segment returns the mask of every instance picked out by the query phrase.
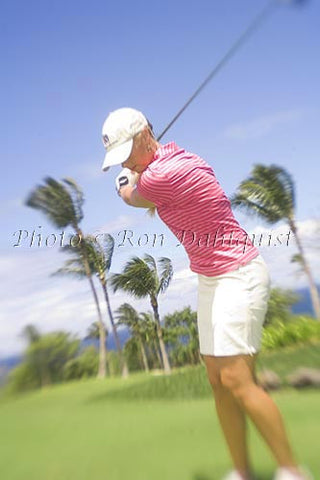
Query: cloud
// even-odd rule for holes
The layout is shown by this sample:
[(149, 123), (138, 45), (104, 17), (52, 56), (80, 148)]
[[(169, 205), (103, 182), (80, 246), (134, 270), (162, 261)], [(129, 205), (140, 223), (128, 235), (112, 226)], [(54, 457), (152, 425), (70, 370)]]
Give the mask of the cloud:
[(129, 229), (140, 224), (145, 221), (145, 220), (146, 219), (136, 215), (120, 215), (120, 216), (97, 229), (97, 232), (106, 233), (104, 232), (112, 233), (126, 230), (124, 229)]
[(67, 329), (70, 325), (74, 331), (76, 322), (88, 322), (88, 316), (87, 305), (92, 312), (90, 316), (94, 319), (94, 306), (89, 300), (90, 291), (88, 283), (65, 278), (51, 277), (51, 273), (61, 266), (63, 257), (52, 250), (48, 252), (44, 250), (15, 251), (0, 259), (0, 276), (6, 280), (1, 287), (1, 294), (0, 343), (1, 347), (0, 352), (1, 357), (19, 352), (24, 343), (19, 336), (23, 327), (30, 323), (37, 325), (41, 331), (47, 332), (56, 329)]
[[(96, 308), (89, 285), (86, 279), (78, 280), (71, 277), (52, 277), (51, 273), (57, 270), (61, 265), (66, 257), (57, 250), (36, 249), (20, 250), (15, 249), (8, 254), (0, 256), (0, 277), (6, 279), (1, 288), (0, 346), (0, 359), (15, 354), (21, 353), (26, 347), (25, 341), (20, 336), (22, 329), (28, 324), (35, 324), (42, 333), (60, 329), (72, 332), (82, 337), (86, 334), (88, 326), (97, 319)], [(196, 290), (196, 277), (177, 256), (175, 260), (175, 275), (167, 292), (159, 297), (159, 309), (162, 316), (187, 304), (195, 308)], [(139, 311), (151, 311), (151, 306), (148, 298), (138, 300), (120, 291), (114, 293), (110, 292), (110, 300), (113, 313), (123, 303), (128, 302)], [(104, 297), (98, 283), (97, 288), (102, 315), (109, 329), (111, 328)], [(131, 252), (127, 252), (127, 256), (131, 256)]]
[[(298, 253), (298, 250), (295, 238), (288, 225), (284, 222), (277, 225), (276, 228), (262, 226), (258, 226), (249, 232), (250, 238), (255, 234), (255, 244), (260, 247), (260, 251), (265, 260), (269, 268), (273, 284), (285, 288), (298, 289), (308, 287), (308, 280), (306, 275), (300, 272), (298, 265), (291, 262), (292, 256)], [(314, 278), (317, 284), (320, 284), (320, 266), (319, 243), (320, 237), (319, 220), (313, 219), (308, 219), (303, 221), (297, 222), (297, 230), (305, 251), (305, 255), (311, 269)]]
[[(62, 329), (77, 334), (82, 337), (86, 334), (87, 329), (97, 318), (96, 308), (93, 300), (88, 281), (74, 279), (70, 277), (53, 277), (49, 275), (58, 269), (66, 258), (57, 249), (31, 248), (26, 250), (14, 249), (0, 256), (0, 276), (3, 280), (0, 288), (1, 300), (0, 337), (0, 358), (23, 352), (26, 343), (19, 336), (24, 326), (30, 323), (34, 324), (44, 333), (55, 330)], [(251, 235), (255, 234), (255, 242), (261, 243), (260, 250), (270, 270), (273, 285), (295, 289), (309, 286), (305, 274), (298, 275), (297, 265), (291, 263), (291, 256), (297, 252), (294, 236), (289, 234), (289, 226), (283, 222), (272, 228), (259, 225), (247, 233)], [(177, 248), (169, 243), (166, 247), (158, 248), (152, 255), (156, 257), (165, 256), (173, 259), (174, 275), (171, 283), (165, 294), (159, 296), (159, 310), (161, 316), (189, 305), (196, 310), (197, 296), (197, 275), (189, 270), (189, 261), (182, 248)], [(320, 232), (318, 220), (310, 219), (296, 223), (306, 251), (306, 255), (317, 283), (320, 283), (320, 267), (319, 242)], [(114, 312), (122, 303), (127, 302), (139, 311), (152, 311), (149, 299), (136, 299), (120, 291), (115, 293), (110, 292), (111, 307)], [(98, 285), (98, 292), (103, 317), (110, 328), (104, 297)], [(133, 252), (129, 250), (125, 255), (131, 258)]]
[(249, 140), (259, 138), (267, 135), (275, 128), (293, 123), (301, 119), (304, 113), (300, 110), (293, 110), (289, 111), (285, 111), (259, 117), (250, 121), (232, 125), (227, 128), (223, 133), (223, 136), (229, 139), (238, 140)]

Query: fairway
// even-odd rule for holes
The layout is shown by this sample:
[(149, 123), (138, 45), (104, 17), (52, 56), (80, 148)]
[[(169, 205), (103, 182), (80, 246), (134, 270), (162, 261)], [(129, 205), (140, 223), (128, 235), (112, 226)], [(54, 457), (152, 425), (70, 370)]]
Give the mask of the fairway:
[[(103, 381), (91, 380), (54, 387), (8, 400), (2, 400), (0, 404), (1, 444), (0, 470), (2, 480), (87, 480), (91, 479), (128, 480), (219, 480), (229, 467), (228, 455), (220, 433), (214, 409), (213, 401), (210, 397), (198, 399), (126, 400), (107, 394), (143, 384), (146, 380), (146, 375), (138, 374), (126, 381), (119, 379), (110, 379)], [(289, 426), (289, 432), (301, 462), (309, 465), (314, 472), (320, 472), (318, 449), (319, 429), (319, 407), (320, 393), (313, 390), (302, 392), (287, 390), (273, 395), (281, 409)], [(274, 464), (273, 460), (255, 432), (251, 429), (250, 441), (254, 466), (259, 480), (271, 479)]]

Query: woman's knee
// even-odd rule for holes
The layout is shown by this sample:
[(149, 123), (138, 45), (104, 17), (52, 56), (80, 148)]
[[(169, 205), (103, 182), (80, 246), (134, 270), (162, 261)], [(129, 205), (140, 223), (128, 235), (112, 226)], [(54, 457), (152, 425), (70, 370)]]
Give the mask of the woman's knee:
[(237, 365), (231, 365), (226, 367), (222, 367), (220, 373), (220, 379), (222, 387), (228, 390), (235, 397), (240, 400), (244, 400), (250, 394), (251, 390), (255, 383), (253, 372), (244, 366), (239, 364)]
[(231, 369), (223, 369), (221, 372), (220, 377), (221, 383), (224, 388), (232, 392), (236, 392), (240, 389), (241, 389), (244, 383), (242, 378), (238, 376), (236, 371), (232, 371)]

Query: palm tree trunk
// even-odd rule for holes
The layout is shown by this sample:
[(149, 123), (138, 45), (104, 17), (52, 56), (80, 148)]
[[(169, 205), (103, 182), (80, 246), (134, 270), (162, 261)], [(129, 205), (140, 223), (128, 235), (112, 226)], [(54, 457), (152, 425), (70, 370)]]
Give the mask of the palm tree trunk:
[[(106, 339), (105, 326), (102, 317), (99, 301), (93, 281), (92, 276), (87, 274), (90, 285), (92, 291), (98, 314), (99, 334), (99, 365), (98, 369), (97, 378), (106, 378)], [(84, 261), (84, 264), (87, 263), (90, 272), (89, 264)]]
[(297, 229), (295, 223), (293, 219), (289, 219), (290, 228), (295, 236), (296, 241), (299, 252), (301, 256), (301, 260), (303, 268), (307, 276), (309, 283), (310, 294), (314, 312), (317, 319), (320, 321), (320, 300), (318, 291), (309, 265), (305, 257), (305, 255), (299, 235), (297, 233)]
[[(99, 334), (99, 365), (98, 369), (97, 378), (106, 378), (106, 339), (105, 326), (102, 317), (99, 301), (93, 281), (91, 275), (89, 276), (87, 275), (93, 295), (97, 310), (98, 314)], [(89, 268), (89, 263), (88, 266)]]
[(143, 342), (140, 336), (139, 338), (140, 348), (143, 362), (144, 368), (146, 372), (148, 372), (150, 371), (149, 367), (146, 353)]
[(157, 368), (159, 365), (159, 368), (163, 368), (162, 360), (161, 357), (158, 345), (157, 344), (157, 338), (153, 338), (151, 339), (150, 339), (147, 345), (147, 349), (150, 355), (150, 356), (152, 363), (152, 368)]
[(157, 300), (155, 296), (150, 296), (151, 304), (153, 310), (157, 328), (157, 334), (159, 342), (160, 350), (163, 362), (164, 370), (165, 374), (171, 374), (171, 369), (169, 360), (168, 356), (163, 339), (163, 335), (160, 320), (158, 308), (158, 304)]
[(105, 279), (100, 278), (100, 282), (101, 282), (105, 297), (108, 312), (116, 344), (117, 351), (118, 351), (121, 363), (122, 371), (122, 377), (126, 379), (129, 375), (129, 371), (128, 367), (121, 345), (117, 331), (114, 321), (112, 312), (108, 293)]
[[(105, 327), (103, 322), (102, 317), (99, 301), (95, 287), (92, 278), (92, 272), (91, 272), (85, 248), (81, 248), (83, 263), (85, 270), (86, 275), (90, 284), (96, 307), (98, 315), (99, 329), (99, 364), (97, 378), (106, 378), (106, 352), (105, 331)], [(76, 232), (81, 240), (83, 237), (82, 231), (78, 228), (75, 228)], [(82, 244), (80, 240), (80, 248)]]
[[(153, 340), (153, 350), (155, 354), (155, 356), (158, 361), (159, 366), (163, 369), (164, 367), (163, 362), (161, 357), (161, 353), (159, 348), (159, 344), (158, 337)], [(157, 333), (156, 334), (157, 336)]]
[(100, 378), (105, 378), (106, 376), (106, 329), (105, 325), (103, 321), (99, 319), (99, 368), (97, 377)]
[(157, 333), (157, 326), (155, 321), (154, 323), (154, 330), (152, 333), (151, 341), (150, 346), (151, 350), (153, 353), (153, 357), (158, 360), (158, 363), (159, 367), (163, 369), (164, 368), (159, 345), (159, 341)]

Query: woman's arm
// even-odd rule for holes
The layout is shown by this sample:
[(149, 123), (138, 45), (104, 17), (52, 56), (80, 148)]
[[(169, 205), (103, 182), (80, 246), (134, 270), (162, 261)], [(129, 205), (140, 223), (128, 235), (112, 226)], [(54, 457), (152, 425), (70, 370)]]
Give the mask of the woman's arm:
[(119, 191), (119, 193), (121, 197), (125, 202), (126, 203), (131, 206), (145, 208), (151, 208), (155, 207), (154, 203), (151, 202), (146, 199), (139, 194), (136, 188), (128, 185), (122, 187)]

